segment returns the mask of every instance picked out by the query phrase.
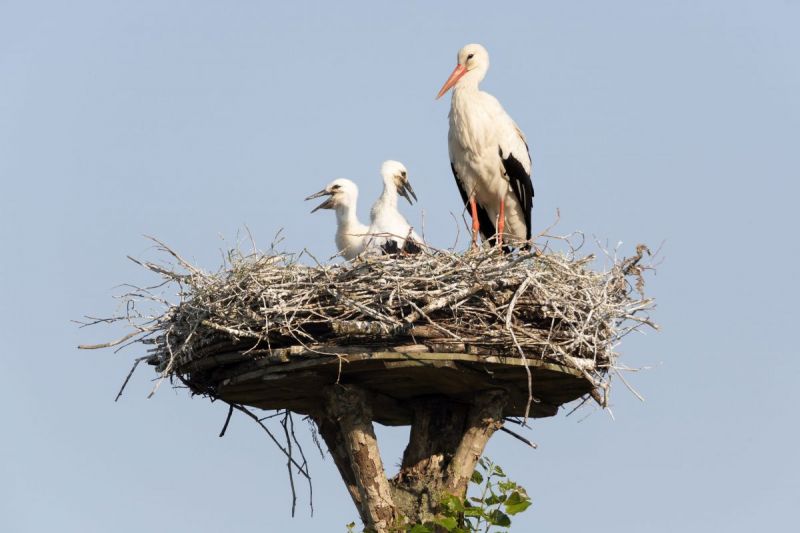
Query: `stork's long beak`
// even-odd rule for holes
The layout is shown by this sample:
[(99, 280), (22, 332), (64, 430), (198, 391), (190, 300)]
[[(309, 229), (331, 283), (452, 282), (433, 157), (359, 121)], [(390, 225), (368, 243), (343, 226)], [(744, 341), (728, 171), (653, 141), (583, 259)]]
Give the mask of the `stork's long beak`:
[(455, 68), (445, 83), (440, 90), (436, 98), (437, 99), (441, 98), (444, 94), (458, 82), (467, 72), (467, 70), (465, 66), (458, 64)]
[[(413, 202), (418, 200), (412, 188), (409, 181), (405, 179), (397, 188), (398, 194), (406, 198), (409, 203), (413, 205)], [(413, 201), (412, 200), (413, 196)]]
[(305, 198), (306, 201), (312, 199), (327, 195), (331, 197), (326, 199), (323, 203), (314, 208), (311, 213), (315, 212), (320, 209), (330, 209), (334, 208), (332, 193), (324, 189), (320, 191), (309, 196)]

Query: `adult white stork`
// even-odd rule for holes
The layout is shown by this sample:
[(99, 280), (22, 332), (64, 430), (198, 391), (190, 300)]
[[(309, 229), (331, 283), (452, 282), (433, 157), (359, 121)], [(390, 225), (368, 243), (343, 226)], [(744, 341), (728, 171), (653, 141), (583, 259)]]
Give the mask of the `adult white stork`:
[(478, 44), (468, 44), (457, 53), (457, 65), (437, 95), (437, 99), (453, 88), (449, 121), (448, 147), (452, 170), (465, 206), (469, 203), (472, 220), (472, 243), (476, 246), (478, 231), (492, 244), (496, 234), (500, 245), (505, 241), (513, 245), (526, 246), (531, 236), (531, 212), (534, 193), (531, 178), (531, 159), (524, 135), (495, 97), (479, 89), (479, 83), (484, 79), (489, 67), (489, 56), (485, 48)]
[(358, 188), (355, 183), (347, 179), (336, 179), (330, 183), (322, 190), (309, 196), (304, 200), (308, 200), (324, 196), (329, 196), (324, 202), (313, 209), (312, 213), (320, 209), (335, 209), (337, 220), (337, 228), (335, 236), (336, 245), (339, 251), (346, 259), (351, 260), (363, 252), (366, 247), (369, 228), (358, 220), (356, 209), (358, 196)]
[(409, 253), (418, 253), (423, 242), (420, 236), (415, 232), (406, 219), (398, 210), (398, 195), (402, 195), (411, 205), (417, 198), (410, 184), (406, 167), (398, 161), (388, 160), (382, 164), (381, 171), (384, 187), (381, 195), (373, 205), (371, 211), (371, 224), (369, 229), (370, 241), (367, 245), (368, 248), (376, 247), (388, 253), (395, 253), (402, 251)]

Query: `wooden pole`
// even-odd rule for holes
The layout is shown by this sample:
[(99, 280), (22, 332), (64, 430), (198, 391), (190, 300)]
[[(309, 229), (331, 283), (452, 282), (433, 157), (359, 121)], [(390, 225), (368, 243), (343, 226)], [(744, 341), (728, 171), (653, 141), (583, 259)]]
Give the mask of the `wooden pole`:
[[(357, 506), (366, 530), (378, 533), (389, 532), (398, 522), (399, 517), (393, 502), (389, 483), (386, 477), (372, 423), (372, 410), (366, 393), (354, 386), (334, 385), (328, 387), (324, 393), (328, 423), (335, 423), (338, 427), (338, 435), (334, 438), (337, 442), (341, 441), (350, 469), (344, 468), (347, 477), (345, 481)], [(351, 481), (355, 481), (358, 497), (353, 494)], [(338, 453), (342, 451), (340, 446)]]
[(367, 531), (382, 533), (402, 530), (402, 524), (421, 523), (436, 517), (438, 503), (443, 495), (450, 494), (463, 498), (476, 463), (493, 433), (502, 426), (502, 412), (508, 396), (503, 390), (479, 391), (471, 404), (439, 396), (416, 399), (412, 405), (414, 417), (400, 472), (390, 481), (386, 477), (372, 423), (372, 395), (352, 385), (334, 385), (325, 389), (325, 411), (312, 415), (358, 510)]
[(356, 477), (353, 471), (342, 433), (337, 422), (333, 419), (324, 413), (313, 413), (311, 416), (318, 428), (319, 433), (327, 445), (330, 453), (336, 465), (342, 479), (356, 507), (360, 511), (362, 503), (358, 487), (356, 481)]
[(445, 474), (446, 482), (445, 488), (452, 494), (461, 495), (465, 494), (475, 466), (491, 436), (503, 425), (502, 413), (505, 402), (505, 394), (501, 391), (489, 391), (477, 396), (469, 412), (464, 433)]

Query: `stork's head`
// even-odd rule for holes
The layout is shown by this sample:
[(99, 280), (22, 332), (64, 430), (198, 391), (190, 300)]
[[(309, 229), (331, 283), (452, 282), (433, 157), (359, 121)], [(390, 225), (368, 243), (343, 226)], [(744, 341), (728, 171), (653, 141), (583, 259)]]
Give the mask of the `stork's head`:
[(418, 200), (410, 184), (406, 167), (400, 162), (391, 160), (387, 160), (382, 165), (381, 172), (384, 182), (387, 187), (395, 187), (399, 195), (403, 196), (409, 203)]
[(305, 200), (308, 200), (324, 196), (329, 196), (326, 200), (311, 211), (312, 213), (320, 209), (335, 209), (339, 207), (354, 207), (356, 203), (358, 195), (358, 188), (355, 183), (347, 179), (340, 178), (331, 182), (322, 190), (307, 197)]
[(444, 95), (448, 90), (455, 86), (468, 83), (476, 86), (484, 78), (489, 67), (489, 56), (487, 51), (481, 44), (468, 44), (459, 50), (457, 57), (457, 65), (437, 95), (437, 99)]

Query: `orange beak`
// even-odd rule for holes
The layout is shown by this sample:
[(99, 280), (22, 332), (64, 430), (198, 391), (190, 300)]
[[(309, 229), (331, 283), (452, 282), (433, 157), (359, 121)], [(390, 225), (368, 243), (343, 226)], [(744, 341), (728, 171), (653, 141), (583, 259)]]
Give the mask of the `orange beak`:
[(460, 80), (467, 72), (467, 70), (465, 66), (459, 64), (455, 68), (437, 95), (436, 99), (440, 98)]

